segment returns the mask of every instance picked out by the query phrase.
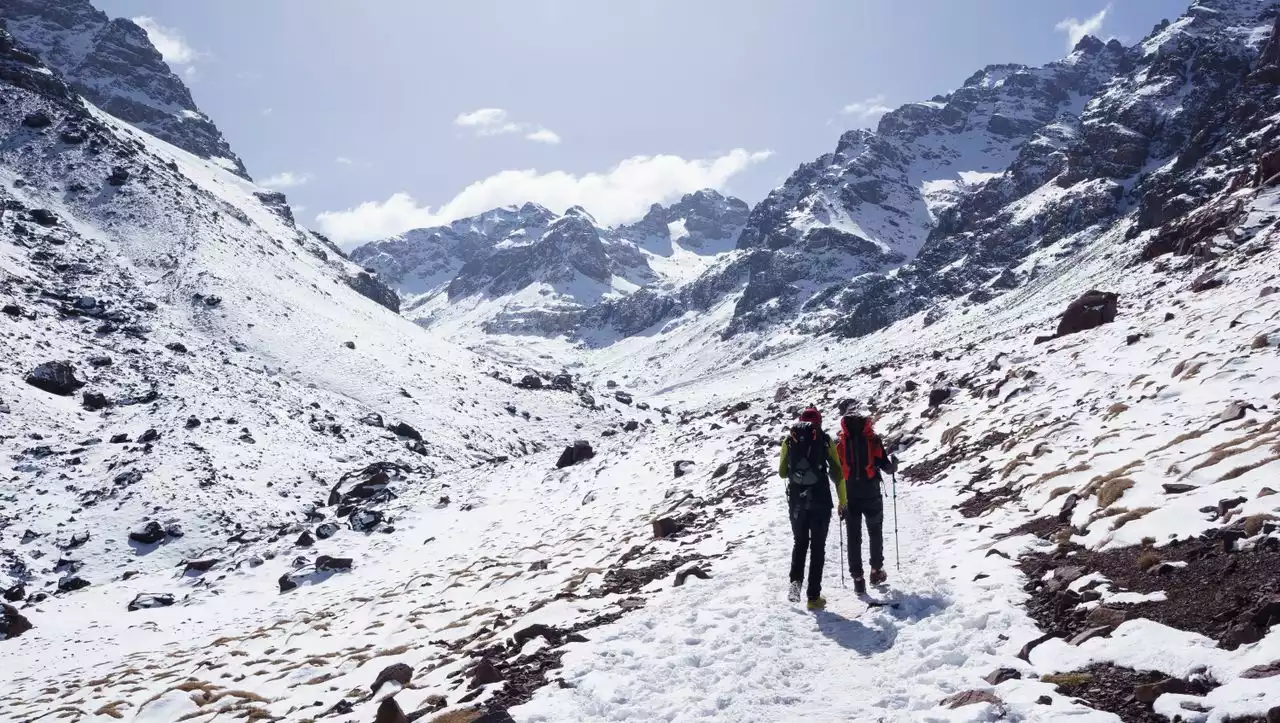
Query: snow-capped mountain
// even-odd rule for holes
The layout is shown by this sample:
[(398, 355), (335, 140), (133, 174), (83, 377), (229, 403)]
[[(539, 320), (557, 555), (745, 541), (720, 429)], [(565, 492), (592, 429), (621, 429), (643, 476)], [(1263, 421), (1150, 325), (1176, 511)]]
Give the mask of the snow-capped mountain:
[[(352, 260), (295, 221), (285, 197), (99, 109), (59, 72), (1, 28), (0, 35), (0, 481), (0, 710), (5, 720), (366, 722), (943, 721), (1269, 723), (1280, 718), (1280, 245), (1280, 2), (1202, 1), (1133, 49), (1085, 41), (1059, 69), (987, 69), (976, 86), (912, 111), (822, 162), (817, 174), (779, 190), (797, 199), (774, 226), (740, 201), (701, 191), (621, 228), (603, 228), (581, 207), (559, 214), (529, 203), (367, 246)], [(785, 601), (792, 539), (777, 449), (800, 408), (815, 403), (834, 430), (840, 401), (869, 413), (902, 467), (884, 483), (887, 585), (862, 598), (840, 584), (847, 537), (827, 535), (824, 611)], [(1114, 73), (1080, 107), (1041, 122), (1052, 81), (1070, 65)], [(907, 171), (948, 160), (977, 176), (864, 176), (852, 169), (894, 145), (920, 152)], [(949, 132), (934, 114), (969, 93), (994, 103), (974, 130)], [(975, 137), (999, 167), (961, 153)], [(929, 216), (923, 237), (905, 223), (913, 207)], [(846, 188), (870, 194), (841, 211)]]
[(610, 228), (601, 227), (586, 209), (574, 206), (559, 216), (536, 203), (494, 210), (441, 227), (414, 230), (391, 239), (362, 245), (350, 257), (375, 273), (405, 297), (407, 315), (436, 330), (446, 326), (465, 336), (480, 330), (498, 334), (531, 334), (537, 336), (575, 336), (583, 325), (583, 316), (609, 300), (629, 297), (640, 291), (676, 291), (731, 249), (745, 223), (749, 209), (745, 203), (710, 189), (688, 194), (670, 206), (656, 204), (636, 223)]
[(59, 73), (77, 92), (99, 108), (155, 136), (196, 155), (215, 162), (248, 179), (246, 168), (217, 127), (196, 105), (187, 86), (173, 73), (142, 28), (127, 18), (112, 19), (92, 6), (90, 0), (0, 0), (0, 19), (21, 45), (40, 56), (43, 62)]

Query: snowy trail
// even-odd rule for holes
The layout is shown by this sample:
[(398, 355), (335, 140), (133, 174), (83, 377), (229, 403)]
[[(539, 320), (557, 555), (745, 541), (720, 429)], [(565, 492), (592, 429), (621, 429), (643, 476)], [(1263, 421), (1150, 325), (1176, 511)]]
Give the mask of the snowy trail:
[(771, 488), (770, 499), (725, 526), (742, 534), (742, 544), (731, 556), (712, 567), (712, 580), (695, 580), (615, 624), (593, 631), (590, 643), (569, 648), (562, 677), (572, 688), (549, 686), (512, 714), (521, 722), (580, 721), (847, 721), (997, 720), (999, 715), (991, 706), (979, 705), (927, 715), (946, 695), (970, 688), (1010, 653), (999, 654), (1020, 618), (1012, 603), (990, 589), (1014, 583), (1014, 575), (1000, 575), (991, 563), (987, 587), (958, 586), (950, 567), (971, 578), (985, 558), (967, 553), (981, 542), (970, 530), (953, 528), (936, 509), (946, 509), (949, 498), (932, 489), (899, 490), (902, 572), (894, 570), (891, 504), (886, 498), (886, 567), (892, 576), (890, 592), (872, 594), (900, 602), (898, 608), (870, 608), (840, 585), (839, 539), (833, 516), (823, 587), (829, 609), (814, 614), (784, 599), (791, 543), (780, 482)]

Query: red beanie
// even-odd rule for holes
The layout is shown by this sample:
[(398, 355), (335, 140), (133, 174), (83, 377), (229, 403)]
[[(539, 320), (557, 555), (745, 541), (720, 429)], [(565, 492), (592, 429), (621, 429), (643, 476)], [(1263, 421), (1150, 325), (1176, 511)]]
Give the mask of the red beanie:
[(801, 412), (799, 419), (802, 422), (808, 422), (817, 425), (821, 425), (822, 421), (821, 413), (814, 406), (809, 406)]

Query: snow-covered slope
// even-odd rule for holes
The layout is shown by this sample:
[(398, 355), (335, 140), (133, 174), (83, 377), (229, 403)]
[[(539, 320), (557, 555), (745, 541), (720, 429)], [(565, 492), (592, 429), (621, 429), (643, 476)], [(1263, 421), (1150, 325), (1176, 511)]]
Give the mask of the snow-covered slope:
[(187, 86), (171, 70), (141, 27), (127, 18), (112, 19), (92, 6), (90, 0), (0, 0), (0, 21), (22, 45), (38, 54), (49, 67), (57, 71), (84, 97), (103, 110), (155, 136), (203, 158), (212, 160), (246, 178), (247, 170), (214, 123), (196, 105)]
[[(0, 613), (0, 709), (5, 719), (112, 721), (655, 721), (1269, 721), (1280, 714), (1280, 483), (1280, 158), (1275, 151), (1280, 37), (1258, 21), (1276, 5), (1212, 1), (1159, 31), (1143, 48), (1193, 46), (1186, 98), (1234, 78), (1212, 113), (1185, 126), (1205, 153), (1152, 163), (1122, 208), (1007, 267), (1030, 279), (999, 295), (931, 299), (937, 313), (891, 314), (853, 341), (805, 326), (771, 325), (722, 339), (771, 251), (726, 249), (732, 236), (689, 210), (657, 209), (630, 230), (603, 231), (579, 208), (558, 217), (531, 207), (498, 212), (386, 254), (412, 263), (373, 267), (385, 279), (431, 279), (437, 296), (484, 300), (506, 314), (528, 289), (572, 290), (629, 277), (637, 253), (665, 280), (585, 309), (570, 341), (465, 330), (461, 315), (422, 325), (396, 314), (374, 278), (294, 221), (284, 198), (82, 103), (68, 84), (0, 31), (0, 372)], [(871, 412), (902, 465), (887, 525), (890, 585), (874, 596), (897, 607), (872, 607), (840, 585), (841, 537), (828, 536), (825, 613), (784, 602), (791, 539), (776, 462), (778, 440), (803, 404), (816, 403), (831, 421), (844, 398)], [(1039, 157), (1024, 146), (1005, 172), (945, 201), (960, 224), (980, 193), (1020, 199), (1016, 181), (1083, 161), (1073, 150)], [(1158, 74), (1148, 59), (1138, 85), (1091, 101), (1082, 118), (1131, 112)], [(1081, 149), (1068, 125), (1047, 124), (1031, 140), (1038, 149)], [(654, 259), (688, 252), (709, 270), (683, 283)], [(942, 261), (946, 245), (932, 237), (894, 279)], [(461, 251), (506, 224), (500, 242), (459, 264)], [(1041, 212), (1001, 199), (1009, 224)], [(518, 214), (545, 225), (535, 241), (520, 237)]]

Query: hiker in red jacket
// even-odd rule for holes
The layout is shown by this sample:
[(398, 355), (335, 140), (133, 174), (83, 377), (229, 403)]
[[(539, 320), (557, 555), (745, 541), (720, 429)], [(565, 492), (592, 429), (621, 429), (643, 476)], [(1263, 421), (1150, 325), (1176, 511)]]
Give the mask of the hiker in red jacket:
[(857, 594), (865, 594), (867, 590), (863, 569), (861, 549), (862, 535), (862, 519), (866, 519), (870, 551), (870, 580), (873, 585), (883, 584), (887, 579), (884, 564), (882, 527), (883, 523), (882, 472), (895, 473), (897, 464), (886, 455), (882, 439), (875, 433), (870, 415), (854, 411), (842, 416), (836, 444), (839, 461), (846, 483), (848, 503), (841, 517), (847, 526), (849, 541), (849, 566)]

